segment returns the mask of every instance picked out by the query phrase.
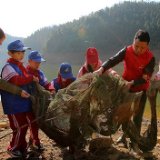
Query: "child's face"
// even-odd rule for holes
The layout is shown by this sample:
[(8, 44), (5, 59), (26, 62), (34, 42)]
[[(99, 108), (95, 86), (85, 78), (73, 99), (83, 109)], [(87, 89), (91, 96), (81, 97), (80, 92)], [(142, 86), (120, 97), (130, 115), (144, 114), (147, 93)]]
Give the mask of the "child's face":
[(37, 62), (29, 59), (28, 61), (29, 63), (30, 68), (33, 70), (37, 70), (39, 67), (41, 63), (42, 62)]
[(9, 50), (8, 55), (10, 56), (15, 60), (19, 62), (21, 62), (24, 57), (25, 53), (25, 51), (16, 51), (13, 53), (12, 54)]
[(94, 71), (95, 67), (96, 69), (97, 64), (98, 63), (90, 63), (90, 65)]
[(62, 82), (66, 82), (68, 80), (63, 78), (62, 79), (62, 75), (61, 78)]

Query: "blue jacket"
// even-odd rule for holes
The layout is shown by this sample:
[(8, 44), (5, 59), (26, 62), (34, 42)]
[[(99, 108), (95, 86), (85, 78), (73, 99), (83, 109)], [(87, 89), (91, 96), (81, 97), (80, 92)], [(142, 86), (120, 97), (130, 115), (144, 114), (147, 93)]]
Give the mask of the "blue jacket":
[[(23, 98), (19, 95), (15, 95), (6, 91), (2, 90), (1, 91), (1, 98), (4, 114), (11, 115), (9, 114), (14, 114), (30, 111), (32, 111), (32, 107), (31, 103), (32, 105), (30, 98)], [(7, 64), (11, 65), (20, 76), (24, 76), (23, 75), (21, 71), (18, 67), (18, 66), (14, 64), (9, 62), (10, 63), (6, 63), (4, 67), (2, 69), (2, 73), (4, 68)], [(24, 86), (18, 86), (27, 92), (30, 93), (29, 89), (27, 85), (22, 85)]]
[[(57, 93), (59, 89), (62, 89), (62, 87), (60, 83), (57, 83), (57, 79), (59, 78), (55, 78), (54, 80), (53, 78), (54, 87)], [(75, 81), (77, 79), (74, 77), (71, 78), (72, 82), (71, 83)]]
[[(43, 72), (40, 70), (39, 69), (38, 73), (41, 78), (41, 80), (39, 82), (40, 85), (44, 87), (45, 83), (44, 79), (45, 81), (45, 76)], [(35, 86), (35, 82), (32, 82), (28, 85), (32, 87), (33, 88), (29, 88), (32, 90), (33, 93)], [(27, 70), (30, 75), (31, 73)]]

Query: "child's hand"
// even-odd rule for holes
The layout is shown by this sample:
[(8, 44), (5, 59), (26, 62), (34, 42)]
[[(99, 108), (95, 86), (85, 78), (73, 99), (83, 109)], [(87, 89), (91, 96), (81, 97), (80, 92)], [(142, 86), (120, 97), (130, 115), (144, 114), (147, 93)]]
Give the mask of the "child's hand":
[(30, 94), (29, 94), (24, 90), (22, 90), (21, 95), (21, 97), (25, 98), (29, 98)]
[(38, 82), (39, 82), (39, 78), (34, 76), (33, 77), (33, 81)]

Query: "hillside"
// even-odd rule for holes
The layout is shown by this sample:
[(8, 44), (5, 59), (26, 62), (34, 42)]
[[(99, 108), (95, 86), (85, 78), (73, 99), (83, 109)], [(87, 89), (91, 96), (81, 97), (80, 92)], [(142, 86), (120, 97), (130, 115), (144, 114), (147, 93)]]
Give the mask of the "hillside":
[(156, 58), (159, 59), (158, 54), (157, 54), (160, 47), (159, 37), (160, 33), (160, 3), (152, 2), (143, 2), (145, 1), (137, 2), (126, 2), (116, 4), (110, 8), (106, 7), (106, 8), (98, 11), (87, 16), (82, 17), (78, 20), (61, 25), (50, 28), (45, 28), (36, 32), (23, 41), (29, 46), (36, 46), (32, 48), (38, 50), (47, 58), (48, 62), (60, 63), (64, 61), (75, 63), (84, 63), (84, 55), (88, 47), (94, 46), (98, 49), (99, 53), (102, 58), (106, 59), (116, 53), (120, 49), (126, 46), (131, 44), (135, 33), (138, 29), (142, 29), (147, 30), (150, 34), (151, 38), (150, 49), (155, 52)]
[[(126, 1), (121, 3), (116, 4), (110, 8), (107, 7), (96, 12), (91, 12), (88, 16), (84, 16), (76, 20), (58, 26), (46, 27), (36, 31), (30, 36), (24, 39), (23, 40), (26, 46), (30, 46), (33, 50), (37, 50), (41, 52), (49, 64), (50, 63), (54, 63), (58, 64), (62, 62), (67, 61), (73, 64), (83, 64), (85, 59), (84, 55), (88, 47), (96, 47), (102, 60), (103, 61), (110, 57), (125, 46), (129, 45), (132, 43), (134, 35), (137, 31), (139, 29), (147, 30), (150, 34), (151, 39), (150, 48), (156, 56), (156, 61), (160, 60), (159, 59), (160, 41), (159, 42), (160, 28), (160, 2), (143, 2), (145, 1), (138, 2), (134, 2)], [(7, 38), (4, 44), (1, 48), (1, 53), (5, 51), (6, 45), (12, 40)], [(19, 37), (13, 37), (13, 39), (17, 39)]]

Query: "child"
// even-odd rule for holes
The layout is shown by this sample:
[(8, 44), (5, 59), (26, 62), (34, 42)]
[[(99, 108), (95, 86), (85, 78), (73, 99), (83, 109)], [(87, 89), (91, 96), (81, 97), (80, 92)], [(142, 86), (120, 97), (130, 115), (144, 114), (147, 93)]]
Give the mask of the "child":
[(56, 91), (57, 93), (59, 89), (61, 89), (65, 88), (70, 84), (76, 80), (76, 79), (77, 78), (73, 77), (72, 68), (70, 64), (66, 62), (62, 63), (61, 62), (60, 67), (58, 73), (58, 77), (52, 80), (54, 81), (51, 82), (54, 87)]
[[(51, 82), (55, 89), (56, 89), (56, 94), (60, 88), (61, 89), (65, 88), (77, 79), (74, 76), (73, 78), (72, 68), (70, 64), (66, 62), (62, 63), (61, 62), (59, 69), (57, 78), (53, 79), (53, 81)], [(71, 124), (70, 128), (72, 128), (73, 126), (74, 130), (74, 132), (73, 134), (70, 135), (72, 135), (77, 132), (76, 130), (78, 130), (78, 131), (79, 134), (79, 131), (78, 128), (75, 127), (73, 121), (74, 123), (75, 119), (71, 117), (70, 122), (70, 126)], [(72, 153), (73, 153), (75, 149), (74, 146), (69, 146), (69, 152)], [(71, 131), (73, 131), (72, 129)]]
[(55, 90), (53, 86), (51, 84), (45, 77), (44, 73), (40, 70), (39, 69), (40, 64), (45, 61), (42, 57), (40, 53), (37, 51), (33, 51), (29, 53), (28, 58), (29, 65), (25, 67), (27, 68), (25, 69), (27, 69), (29, 74), (33, 75), (39, 78), (39, 82), (41, 86), (42, 86), (47, 90), (53, 93), (53, 95), (55, 94)]
[[(29, 74), (33, 75), (39, 78), (39, 82), (41, 86), (43, 86), (46, 90), (50, 91), (54, 94), (55, 94), (55, 90), (51, 84), (45, 77), (44, 73), (40, 70), (39, 71), (39, 67), (41, 63), (41, 62), (45, 61), (42, 57), (40, 53), (37, 51), (33, 51), (29, 53), (28, 58), (29, 65), (26, 66), (26, 68)], [(32, 131), (30, 135), (30, 140), (32, 143), (31, 149), (32, 148), (34, 150), (39, 151), (43, 151), (44, 149), (38, 137), (38, 129), (39, 129), (37, 124), (34, 124), (34, 130), (33, 134)], [(29, 84), (31, 85), (33, 90), (34, 90), (34, 85), (33, 83)], [(33, 118), (32, 121), (35, 120), (35, 116), (31, 117)]]
[[(78, 73), (77, 78), (79, 78), (85, 74), (91, 72), (91, 73), (99, 69), (99, 68), (102, 64), (101, 60), (99, 58), (97, 49), (93, 47), (89, 47), (91, 48), (88, 48), (85, 55), (86, 55), (86, 60), (85, 64), (81, 67)], [(105, 73), (102, 74), (111, 73), (115, 76), (119, 77), (119, 74), (112, 69), (107, 70)], [(96, 138), (100, 137), (100, 135), (96, 133), (93, 133), (92, 136), (92, 138)]]
[[(21, 88), (11, 84), (4, 80), (0, 78), (0, 89), (1, 89), (5, 90), (14, 94), (20, 95), (25, 98), (28, 98), (30, 96), (26, 91), (21, 89)], [(4, 31), (0, 28), (0, 44), (1, 46), (3, 42), (6, 38)]]
[[(26, 155), (27, 151), (27, 143), (25, 139), (28, 126), (22, 127), (30, 122), (31, 122), (33, 114), (32, 112), (31, 101), (29, 98), (23, 98), (17, 95), (12, 94), (6, 91), (1, 90), (1, 97), (4, 114), (7, 114), (9, 119), (11, 129), (13, 130), (13, 134), (12, 139), (9, 146), (8, 145), (7, 152), (14, 158), (18, 158), (24, 155)], [(10, 43), (7, 48), (8, 48), (8, 54), (11, 58), (8, 59), (7, 62), (2, 69), (2, 73), (1, 74), (3, 79), (11, 83), (20, 87), (24, 90), (28, 92), (29, 92), (29, 90), (27, 86), (30, 82), (34, 81), (39, 82), (38, 78), (32, 75), (29, 75), (22, 62), (21, 61), (24, 57), (25, 50), (29, 49), (29, 47), (25, 47), (23, 43), (19, 40), (17, 40)], [(32, 130), (33, 129), (35, 129), (31, 126), (34, 125), (32, 122), (30, 126)]]
[[(102, 64), (101, 60), (99, 58), (98, 53), (96, 48), (92, 47), (90, 47), (89, 49), (88, 47), (86, 54), (85, 53), (86, 57), (86, 61), (85, 64), (81, 67), (78, 73), (77, 78), (79, 78), (85, 74), (91, 72), (93, 72), (99, 69), (99, 68)], [(119, 74), (112, 69), (107, 70), (105, 73), (102, 74), (111, 73), (115, 76), (119, 77)]]

